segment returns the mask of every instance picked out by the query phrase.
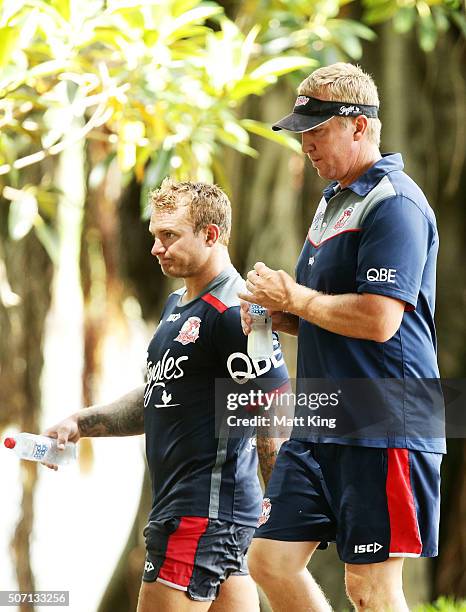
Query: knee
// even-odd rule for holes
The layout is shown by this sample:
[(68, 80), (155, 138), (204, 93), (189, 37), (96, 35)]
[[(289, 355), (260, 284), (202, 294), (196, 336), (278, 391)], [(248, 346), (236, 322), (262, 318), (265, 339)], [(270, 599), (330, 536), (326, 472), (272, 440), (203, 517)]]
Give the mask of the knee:
[(361, 577), (356, 574), (347, 573), (345, 577), (346, 590), (349, 600), (353, 603), (355, 608), (359, 610), (363, 607), (364, 601), (367, 597), (367, 587)]
[(265, 547), (261, 546), (260, 542), (255, 541), (248, 552), (248, 565), (250, 573), (255, 582), (260, 585), (263, 585), (276, 580), (279, 575), (279, 569), (280, 565), (279, 560), (267, 553)]
[(382, 580), (379, 580), (369, 574), (359, 574), (350, 572), (346, 574), (346, 588), (347, 594), (357, 611), (377, 609), (392, 609), (392, 604), (397, 600), (397, 590), (393, 585), (387, 584)]
[(381, 609), (394, 609), (407, 610), (406, 604), (403, 593), (401, 574), (401, 564), (395, 567), (393, 563), (389, 566), (385, 566), (385, 571), (381, 571), (383, 564), (380, 564), (376, 571), (372, 565), (358, 566), (358, 569), (346, 569), (345, 578), (347, 595), (353, 604), (356, 610)]
[(362, 576), (356, 573), (351, 572), (347, 572), (345, 578), (347, 596), (353, 604), (356, 610), (363, 610), (369, 607), (373, 595), (371, 582), (368, 580), (367, 576)]

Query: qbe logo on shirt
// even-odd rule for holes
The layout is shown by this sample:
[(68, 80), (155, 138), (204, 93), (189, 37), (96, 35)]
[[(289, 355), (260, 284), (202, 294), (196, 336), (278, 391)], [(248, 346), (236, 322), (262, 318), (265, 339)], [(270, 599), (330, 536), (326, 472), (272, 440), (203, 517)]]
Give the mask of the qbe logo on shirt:
[(397, 270), (392, 268), (371, 268), (367, 270), (366, 277), (368, 281), (373, 282), (381, 282), (396, 283), (395, 278)]

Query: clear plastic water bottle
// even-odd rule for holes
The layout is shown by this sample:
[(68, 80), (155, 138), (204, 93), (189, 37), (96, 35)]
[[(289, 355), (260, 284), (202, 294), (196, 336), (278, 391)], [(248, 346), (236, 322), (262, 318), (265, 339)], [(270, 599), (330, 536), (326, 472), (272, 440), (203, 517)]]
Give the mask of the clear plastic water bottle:
[(66, 465), (76, 460), (77, 456), (77, 448), (75, 443), (71, 442), (67, 442), (63, 450), (57, 449), (57, 440), (50, 437), (23, 432), (7, 438), (4, 440), (4, 444), (7, 448), (11, 449), (22, 459), (43, 462), (58, 465)]
[(248, 336), (248, 346), (247, 344), (248, 355), (253, 359), (257, 360), (266, 359), (272, 357), (274, 351), (273, 346), (272, 321), (266, 309), (259, 305), (255, 304), (251, 304), (249, 308), (249, 312), (252, 318), (252, 329)]

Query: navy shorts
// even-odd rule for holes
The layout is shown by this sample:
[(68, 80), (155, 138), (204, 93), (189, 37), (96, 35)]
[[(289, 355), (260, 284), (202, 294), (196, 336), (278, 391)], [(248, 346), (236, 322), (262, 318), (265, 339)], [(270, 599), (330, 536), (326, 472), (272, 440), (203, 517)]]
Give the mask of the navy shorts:
[(254, 533), (254, 528), (220, 520), (216, 520), (203, 517), (184, 516), (158, 521), (150, 521), (144, 530), (147, 551), (142, 581), (150, 582), (157, 581), (173, 588), (185, 591), (190, 599), (201, 601), (213, 600), (217, 597), (221, 583), (231, 575), (247, 575), (246, 553)]
[(346, 563), (365, 564), (385, 561), (389, 557), (432, 557), (437, 556), (440, 503), (440, 476), (441, 454), (394, 448), (386, 449), (330, 444), (317, 444), (299, 440), (291, 440), (283, 444), (265, 494), (262, 514), (255, 537), (284, 541), (320, 541), (320, 548), (326, 548), (328, 542), (335, 542), (340, 559)]

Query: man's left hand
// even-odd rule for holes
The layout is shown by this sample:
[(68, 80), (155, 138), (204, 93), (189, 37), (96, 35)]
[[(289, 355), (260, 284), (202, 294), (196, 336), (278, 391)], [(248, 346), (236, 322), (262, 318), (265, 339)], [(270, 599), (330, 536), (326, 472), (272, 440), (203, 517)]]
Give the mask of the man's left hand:
[(248, 302), (258, 304), (272, 311), (285, 311), (289, 310), (290, 301), (293, 288), (296, 284), (290, 275), (282, 270), (275, 271), (269, 268), (262, 262), (257, 262), (254, 267), (247, 275), (246, 286), (249, 293), (240, 293), (239, 297)]

